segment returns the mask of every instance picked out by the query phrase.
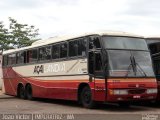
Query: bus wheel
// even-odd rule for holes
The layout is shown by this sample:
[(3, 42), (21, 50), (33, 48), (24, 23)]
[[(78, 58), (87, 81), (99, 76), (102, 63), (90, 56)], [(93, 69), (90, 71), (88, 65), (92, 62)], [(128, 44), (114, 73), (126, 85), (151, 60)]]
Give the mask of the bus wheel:
[(25, 90), (23, 85), (22, 84), (19, 88), (18, 95), (19, 93), (19, 98), (24, 99), (25, 99)]
[(32, 93), (32, 88), (30, 84), (26, 86), (26, 96), (28, 100), (33, 100)]
[(89, 86), (87, 86), (83, 88), (81, 94), (80, 98), (81, 96), (81, 101), (82, 105), (86, 108), (93, 108), (95, 105), (95, 103), (92, 98), (92, 94), (91, 90)]

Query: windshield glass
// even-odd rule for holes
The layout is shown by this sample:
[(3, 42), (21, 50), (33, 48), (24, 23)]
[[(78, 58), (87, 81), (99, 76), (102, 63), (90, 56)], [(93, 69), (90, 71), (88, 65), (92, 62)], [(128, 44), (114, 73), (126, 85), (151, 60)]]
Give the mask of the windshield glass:
[[(138, 72), (138, 70), (143, 74), (145, 73), (143, 73), (144, 71), (147, 76), (154, 76), (154, 73), (152, 64), (151, 57), (149, 52), (137, 51), (133, 51), (132, 54), (134, 56), (136, 64), (137, 70)], [(140, 70), (141, 69), (143, 70)]]
[(108, 51), (109, 63), (109, 75), (113, 77), (153, 77), (154, 75), (154, 74), (150, 57), (150, 53), (149, 52), (139, 51), (133, 51), (115, 50), (106, 50)]
[(140, 50), (148, 50), (147, 44), (145, 40), (141, 38), (137, 38), (125, 37), (121, 37), (107, 36), (104, 36), (102, 37), (103, 41), (105, 50), (106, 49), (125, 49)]

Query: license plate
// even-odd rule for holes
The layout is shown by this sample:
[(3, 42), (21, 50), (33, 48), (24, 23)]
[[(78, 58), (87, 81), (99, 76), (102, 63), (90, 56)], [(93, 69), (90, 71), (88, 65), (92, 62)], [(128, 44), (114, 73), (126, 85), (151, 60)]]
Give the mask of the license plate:
[(132, 97), (136, 99), (137, 99), (142, 97), (137, 95)]

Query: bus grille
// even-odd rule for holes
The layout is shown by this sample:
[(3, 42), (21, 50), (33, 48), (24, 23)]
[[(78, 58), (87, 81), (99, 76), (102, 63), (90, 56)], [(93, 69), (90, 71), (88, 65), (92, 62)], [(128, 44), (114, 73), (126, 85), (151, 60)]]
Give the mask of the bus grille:
[(146, 90), (144, 89), (131, 89), (133, 90), (129, 90), (128, 93), (131, 94), (141, 94), (145, 93)]

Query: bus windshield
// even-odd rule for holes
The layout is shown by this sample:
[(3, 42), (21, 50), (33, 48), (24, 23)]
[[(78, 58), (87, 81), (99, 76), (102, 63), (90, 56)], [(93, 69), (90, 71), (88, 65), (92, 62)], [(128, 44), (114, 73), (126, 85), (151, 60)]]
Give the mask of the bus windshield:
[(107, 50), (109, 61), (109, 76), (114, 77), (154, 77), (154, 73), (153, 71), (152, 64), (149, 52), (139, 51), (134, 51), (116, 50)]
[(103, 36), (102, 38), (103, 40), (103, 44), (105, 49), (125, 49), (140, 50), (148, 50), (147, 44), (144, 39), (140, 38), (123, 37), (121, 37), (107, 36)]

